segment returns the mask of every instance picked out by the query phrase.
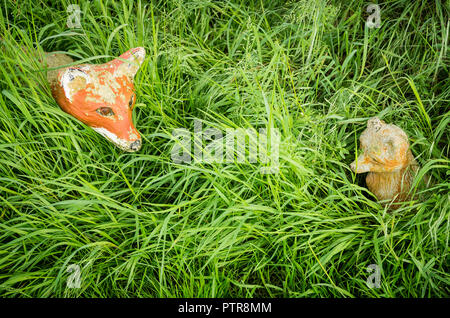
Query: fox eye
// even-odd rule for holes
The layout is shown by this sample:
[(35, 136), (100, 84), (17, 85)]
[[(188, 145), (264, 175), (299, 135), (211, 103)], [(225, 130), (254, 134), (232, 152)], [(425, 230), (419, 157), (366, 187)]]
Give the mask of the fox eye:
[(135, 94), (132, 94), (129, 102), (129, 108), (131, 109), (133, 107), (135, 98)]
[(103, 116), (110, 117), (110, 116), (114, 116), (114, 114), (113, 110), (109, 107), (101, 107), (96, 110), (97, 113)]

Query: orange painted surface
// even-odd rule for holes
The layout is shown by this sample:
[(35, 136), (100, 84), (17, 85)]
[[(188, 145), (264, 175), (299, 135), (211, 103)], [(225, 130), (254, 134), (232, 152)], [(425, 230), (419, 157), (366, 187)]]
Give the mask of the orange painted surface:
[(141, 137), (134, 125), (132, 119), (132, 111), (136, 100), (134, 89), (133, 79), (145, 56), (145, 50), (141, 48), (136, 48), (128, 51), (120, 56), (120, 59), (115, 59), (107, 63), (98, 65), (84, 64), (59, 70), (57, 81), (51, 85), (54, 98), (63, 110), (99, 132), (122, 149), (128, 151), (135, 151), (139, 149), (141, 144)]

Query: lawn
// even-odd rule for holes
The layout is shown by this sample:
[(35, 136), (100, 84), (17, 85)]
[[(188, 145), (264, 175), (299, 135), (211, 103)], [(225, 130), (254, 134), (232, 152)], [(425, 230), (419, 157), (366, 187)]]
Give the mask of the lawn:
[[(450, 289), (449, 258), (449, 205), (450, 5), (448, 1), (379, 1), (380, 28), (365, 26), (372, 18), (366, 1), (189, 0), (153, 1), (87, 1), (0, 0), (0, 34), (3, 39), (0, 60), (0, 289), (1, 297), (448, 297)], [(142, 149), (132, 154), (119, 149), (90, 128), (61, 110), (52, 97), (39, 59), (41, 51), (63, 51), (81, 63), (105, 63), (129, 49), (144, 46), (147, 55), (135, 79), (137, 101), (133, 114), (135, 125), (142, 135)], [(357, 156), (360, 135), (373, 115), (402, 128), (409, 137), (412, 151), (421, 167), (413, 187), (416, 197), (393, 212), (379, 204), (365, 185), (365, 174), (354, 174), (348, 166)], [(246, 149), (246, 160), (174, 162), (174, 129), (185, 129), (193, 134), (198, 122), (205, 129), (278, 129), (280, 136), (278, 172), (261, 173), (267, 162), (249, 160), (252, 150)], [(379, 286), (372, 282), (378, 268)], [(428, 186), (423, 185), (424, 174), (430, 177)]]

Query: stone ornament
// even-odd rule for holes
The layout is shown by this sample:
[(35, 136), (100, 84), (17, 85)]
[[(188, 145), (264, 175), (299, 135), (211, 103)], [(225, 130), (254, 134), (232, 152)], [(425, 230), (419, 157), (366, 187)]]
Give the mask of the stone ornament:
[(389, 203), (402, 202), (410, 199), (409, 194), (415, 174), (418, 171), (419, 167), (409, 148), (410, 145), (406, 134), (402, 129), (395, 125), (386, 123), (378, 118), (375, 117), (368, 120), (367, 127), (360, 136), (360, 146), (362, 153), (358, 156), (357, 160), (350, 164), (350, 168), (357, 173), (368, 173), (366, 177), (366, 183), (369, 190), (376, 196), (379, 201), (389, 201)]
[[(129, 50), (115, 59), (104, 64), (84, 64), (47, 71), (47, 79), (50, 85), (53, 97), (62, 109), (85, 124), (91, 127), (121, 149), (125, 151), (132, 152), (139, 150), (142, 144), (140, 135), (132, 122), (132, 112), (136, 99), (133, 80), (145, 57), (145, 48), (138, 47)], [(69, 56), (59, 53), (46, 53), (47, 68), (56, 68), (74, 62)]]

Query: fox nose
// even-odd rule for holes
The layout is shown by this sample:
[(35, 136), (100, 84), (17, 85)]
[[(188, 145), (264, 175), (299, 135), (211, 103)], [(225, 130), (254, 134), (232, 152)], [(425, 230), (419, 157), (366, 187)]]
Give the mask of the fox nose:
[(130, 144), (129, 149), (132, 151), (136, 151), (140, 149), (141, 147), (141, 140), (139, 139), (135, 141)]

